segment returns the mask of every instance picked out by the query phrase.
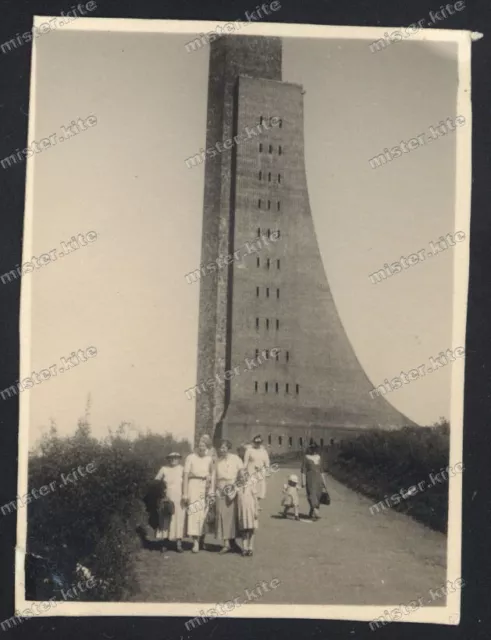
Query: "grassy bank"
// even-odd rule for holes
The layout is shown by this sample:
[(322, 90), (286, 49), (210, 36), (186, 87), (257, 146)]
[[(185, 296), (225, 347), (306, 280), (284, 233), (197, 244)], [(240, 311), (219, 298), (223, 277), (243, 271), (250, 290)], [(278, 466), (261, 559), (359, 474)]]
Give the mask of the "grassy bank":
[(27, 580), (27, 594), (33, 599), (45, 599), (53, 596), (61, 598), (60, 589), (69, 587), (81, 578), (76, 569), (77, 563), (87, 567), (97, 580), (97, 586), (84, 594), (84, 599), (97, 600), (118, 600), (126, 596), (135, 582), (132, 573), (132, 555), (139, 545), (136, 529), (148, 520), (142, 498), (151, 480), (169, 452), (175, 450), (185, 453), (189, 451), (189, 444), (184, 441), (178, 442), (170, 435), (164, 436), (150, 433), (129, 437), (124, 426), (102, 441), (91, 437), (88, 423), (80, 422), (74, 436), (60, 437), (54, 428), (45, 436), (37, 450), (29, 456), (29, 492), (39, 491), (41, 487), (51, 486), (45, 495), (28, 501)]
[(431, 428), (409, 427), (396, 431), (370, 430), (356, 437), (339, 441), (331, 448), (325, 452), (325, 462), (328, 471), (332, 476), (346, 485), (370, 498), (376, 503), (424, 481), (425, 488), (397, 504), (390, 502), (391, 507), (409, 515), (436, 530), (446, 532), (448, 512), (448, 482), (431, 485), (430, 474), (434, 474), (447, 467), (449, 458), (449, 424), (443, 421)]

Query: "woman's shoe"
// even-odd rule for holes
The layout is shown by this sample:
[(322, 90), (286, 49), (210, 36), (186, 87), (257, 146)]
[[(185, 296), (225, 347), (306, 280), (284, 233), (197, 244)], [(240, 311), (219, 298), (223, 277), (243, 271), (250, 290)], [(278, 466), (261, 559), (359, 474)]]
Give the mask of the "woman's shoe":
[(181, 541), (177, 541), (176, 548), (177, 553), (181, 553), (183, 552), (182, 543)]
[(230, 552), (231, 550), (229, 546), (225, 546), (221, 548), (219, 552), (220, 555), (223, 555)]
[(194, 553), (198, 553), (199, 551), (199, 546), (198, 541), (196, 541), (193, 543), (192, 552)]
[(248, 550), (247, 555), (249, 556), (247, 557), (251, 557), (253, 556), (253, 552), (252, 550)]

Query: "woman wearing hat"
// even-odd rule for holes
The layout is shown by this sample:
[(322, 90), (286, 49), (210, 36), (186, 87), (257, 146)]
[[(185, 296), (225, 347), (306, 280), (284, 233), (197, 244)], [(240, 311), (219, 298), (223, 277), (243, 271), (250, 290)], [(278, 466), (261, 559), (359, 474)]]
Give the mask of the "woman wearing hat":
[(164, 482), (166, 487), (166, 496), (174, 505), (173, 510), (168, 527), (165, 531), (160, 532), (160, 537), (166, 538), (170, 541), (176, 541), (176, 551), (182, 553), (182, 541), (184, 530), (184, 516), (182, 488), (183, 488), (183, 467), (181, 464), (181, 453), (173, 452), (166, 457), (166, 465), (161, 468), (157, 474), (156, 479)]
[(309, 515), (314, 521), (319, 519), (319, 509), (324, 483), (322, 476), (322, 471), (321, 458), (318, 445), (313, 440), (310, 444), (304, 457), (301, 471), (302, 477), (302, 488), (306, 487), (307, 496), (310, 506), (310, 511)]
[(220, 553), (226, 553), (231, 550), (231, 546), (237, 535), (236, 527), (237, 521), (237, 500), (236, 502), (237, 490), (236, 483), (239, 471), (243, 466), (242, 461), (238, 455), (231, 453), (232, 446), (231, 442), (227, 440), (223, 440), (220, 445), (218, 452), (218, 458), (215, 465), (215, 470), (216, 480), (215, 484), (217, 493), (216, 498), (215, 534), (216, 538), (223, 541), (223, 546)]
[(252, 445), (246, 449), (244, 459), (244, 466), (251, 476), (257, 480), (257, 500), (264, 500), (266, 493), (266, 486), (265, 471), (270, 465), (269, 454), (262, 444), (262, 438), (260, 435), (256, 435), (252, 441)]

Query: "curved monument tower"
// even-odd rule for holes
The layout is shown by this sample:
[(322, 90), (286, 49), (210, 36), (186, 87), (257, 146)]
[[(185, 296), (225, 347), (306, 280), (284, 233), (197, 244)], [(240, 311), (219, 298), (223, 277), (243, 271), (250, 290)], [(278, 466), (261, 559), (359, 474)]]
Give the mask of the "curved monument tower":
[[(279, 38), (225, 36), (211, 43), (208, 102), (204, 205), (200, 302), (198, 370), (196, 394), (196, 439), (203, 433), (230, 439), (236, 447), (259, 432), (275, 452), (302, 448), (311, 437), (322, 443), (346, 430), (371, 427), (394, 428), (413, 423), (377, 394), (370, 396), (371, 385), (354, 352), (339, 317), (324, 270), (309, 205), (304, 158), (302, 86), (281, 81), (282, 44)], [(229, 255), (229, 265), (215, 267), (217, 258)], [(222, 152), (212, 151), (220, 141)]]

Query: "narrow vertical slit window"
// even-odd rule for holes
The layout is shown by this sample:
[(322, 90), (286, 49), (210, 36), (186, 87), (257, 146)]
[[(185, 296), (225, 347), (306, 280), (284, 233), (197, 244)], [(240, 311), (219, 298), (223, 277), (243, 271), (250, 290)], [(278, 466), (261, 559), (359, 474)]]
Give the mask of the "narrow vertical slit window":
[(261, 229), (259, 228), (257, 228), (257, 237), (259, 238), (261, 233)]
[(271, 202), (269, 199), (267, 202), (267, 207), (269, 211), (271, 208)]
[(260, 259), (261, 258), (257, 257), (256, 262), (258, 269), (260, 266)]
[(256, 287), (256, 297), (259, 297), (259, 287)]
[(272, 154), (273, 152), (273, 146), (271, 145), (269, 145), (269, 153)]
[(259, 152), (262, 153), (263, 149), (263, 144), (261, 143), (259, 143)]
[(280, 211), (281, 207), (280, 201), (277, 201), (277, 211)]
[(280, 297), (280, 290), (278, 287), (276, 291), (277, 299), (281, 298)]
[(289, 360), (289, 351), (286, 351), (286, 361), (288, 364)]
[(270, 292), (269, 288), (266, 288), (266, 297), (269, 298), (269, 290)]
[(257, 359), (259, 355), (259, 351), (256, 347), (255, 352), (255, 358)]
[(275, 384), (275, 392), (278, 393), (279, 391), (279, 385), (277, 381)]
[(286, 383), (285, 387), (286, 393), (287, 395), (289, 392), (289, 383)]
[(256, 329), (259, 329), (259, 318), (256, 317)]
[(258, 178), (260, 182), (262, 179), (262, 171), (259, 171), (258, 174)]
[(282, 128), (282, 119), (279, 119), (279, 128)]
[(266, 319), (266, 329), (269, 329), (269, 319)]
[(267, 269), (270, 269), (270, 260), (268, 257), (267, 262)]
[(279, 436), (278, 439), (278, 443), (281, 447), (282, 443), (282, 436)]
[(277, 259), (277, 269), (280, 270), (280, 259)]
[(279, 324), (280, 326), (279, 320), (280, 319), (276, 319), (276, 330), (279, 330)]
[(267, 236), (269, 240), (271, 235), (271, 231), (269, 228), (267, 231)]
[(263, 116), (260, 116), (260, 123), (258, 124), (262, 125), (264, 120)]
[(320, 438), (320, 444), (322, 448), (324, 445), (324, 439), (322, 438)]
[(271, 435), (268, 435), (268, 444), (271, 445), (272, 439)]
[(258, 389), (258, 383), (257, 381), (254, 383), (255, 387), (255, 393), (257, 393)]
[(282, 155), (282, 147), (283, 146), (279, 145), (278, 152), (279, 155)]
[(296, 393), (298, 396), (299, 392), (299, 388), (300, 390), (299, 384), (296, 384)]
[(258, 202), (258, 209), (261, 209), (261, 200), (259, 197)]
[(281, 181), (281, 175), (279, 172), (278, 177), (278, 182), (280, 185)]
[(268, 393), (268, 382), (265, 382), (265, 393)]
[(271, 172), (269, 172), (268, 175), (268, 182), (271, 182)]
[(275, 353), (275, 357), (276, 361), (279, 361), (279, 350), (277, 349)]
[(302, 446), (303, 446), (303, 438), (301, 437), (299, 437), (299, 445)]

